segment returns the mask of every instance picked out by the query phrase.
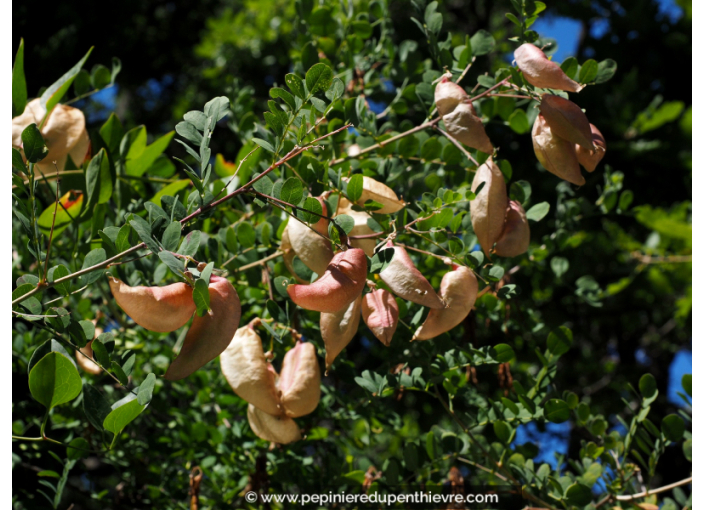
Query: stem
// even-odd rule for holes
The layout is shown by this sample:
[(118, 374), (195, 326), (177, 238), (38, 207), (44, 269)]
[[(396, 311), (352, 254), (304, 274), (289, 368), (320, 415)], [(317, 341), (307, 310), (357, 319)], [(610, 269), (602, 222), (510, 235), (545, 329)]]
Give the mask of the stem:
[(280, 251), (276, 251), (275, 253), (255, 262), (245, 265), (239, 268), (235, 269), (235, 272), (239, 272), (247, 270), (265, 264), (269, 261), (273, 260), (284, 254)]
[[(44, 276), (44, 284), (46, 281), (48, 270), (49, 259), (52, 243), (55, 224), (56, 216), (57, 211), (59, 203), (60, 185), (61, 182), (60, 177), (57, 181), (56, 192), (55, 208), (53, 213), (52, 222), (45, 261)], [(57, 173), (58, 176), (58, 167), (56, 167)]]
[(34, 232), (34, 240), (33, 238), (38, 265), (37, 265), (39, 276), (39, 283), (41, 284), (45, 280), (41, 272), (42, 268), (41, 261), (41, 255), (39, 245), (39, 236), (38, 225), (36, 215), (35, 181), (35, 163), (30, 163), (29, 166), (30, 177), (29, 182), (30, 206), (30, 212), (31, 220)]
[(448, 133), (435, 125), (435, 129), (443, 135), (459, 149), (469, 160), (473, 162), (475, 166), (479, 166), (479, 165), (475, 158), (462, 146), (462, 144)]
[(470, 102), (473, 102), (488, 95), (494, 90), (504, 85), (509, 81), (511, 80), (511, 77), (508, 77), (503, 80), (497, 84), (488, 89), (482, 93), (472, 98), (470, 98)]
[(674, 483), (651, 490), (647, 490), (643, 492), (632, 495), (618, 495), (614, 497), (619, 501), (628, 501), (667, 491), (674, 488), (691, 483), (694, 478), (691, 476), (689, 477)]

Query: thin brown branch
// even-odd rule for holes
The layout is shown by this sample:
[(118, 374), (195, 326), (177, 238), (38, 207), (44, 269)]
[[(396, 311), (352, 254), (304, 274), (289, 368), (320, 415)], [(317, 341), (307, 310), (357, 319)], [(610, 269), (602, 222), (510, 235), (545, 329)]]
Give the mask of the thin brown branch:
[(460, 150), (475, 166), (479, 166), (478, 162), (474, 158), (462, 145), (462, 144), (448, 133), (435, 125), (435, 129), (441, 133), (444, 136)]

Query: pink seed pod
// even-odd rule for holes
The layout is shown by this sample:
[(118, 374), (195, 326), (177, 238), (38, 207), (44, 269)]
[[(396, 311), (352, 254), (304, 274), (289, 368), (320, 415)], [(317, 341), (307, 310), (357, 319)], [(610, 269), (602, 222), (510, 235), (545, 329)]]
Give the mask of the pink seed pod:
[(385, 346), (389, 346), (398, 325), (399, 315), (399, 311), (398, 306), (394, 297), (391, 293), (383, 289), (377, 289), (365, 295), (362, 304), (362, 315), (366, 324), (373, 333)]
[(220, 364), (223, 375), (236, 394), (252, 405), (265, 412), (272, 415), (278, 415), (283, 414), (276, 384), (277, 375), (264, 354), (261, 339), (254, 328), (260, 319), (255, 319), (247, 325), (238, 329), (228, 346), (220, 356)]
[(283, 444), (288, 444), (297, 441), (301, 439), (300, 429), (292, 418), (284, 416), (273, 416), (265, 412), (250, 404), (247, 410), (247, 417), (251, 428), (255, 435), (262, 439), (276, 443)]
[(440, 294), (447, 305), (445, 309), (431, 309), (424, 323), (415, 332), (412, 340), (427, 340), (436, 337), (445, 332), (449, 331), (462, 322), (469, 313), (474, 305), (478, 292), (478, 283), (475, 275), (468, 267), (453, 265), (453, 269), (444, 275), (441, 283)]
[(171, 332), (183, 326), (190, 320), (196, 309), (192, 296), (192, 288), (185, 283), (177, 283), (161, 287), (129, 286), (120, 280), (111, 276), (108, 276), (111, 291), (118, 305), (139, 325), (150, 331), (159, 332)]
[(605, 154), (606, 146), (604, 138), (600, 131), (592, 124), (590, 124), (593, 142), (596, 148), (593, 150), (588, 151), (579, 145), (576, 145), (577, 158), (580, 164), (589, 172), (593, 172)]
[(488, 154), (493, 154), (494, 147), (486, 133), (484, 125), (481, 120), (477, 115), (471, 103), (467, 100), (458, 104), (454, 111), (445, 115), (443, 119), (448, 132), (452, 137), (469, 147), (477, 149)]
[(329, 369), (335, 359), (354, 337), (357, 333), (361, 315), (361, 307), (362, 297), (361, 295), (346, 308), (337, 313), (321, 313), (320, 320), (320, 327), (321, 335), (325, 345), (326, 352), (325, 356), (326, 367), (326, 371)]
[[(310, 227), (327, 237), (323, 237), (314, 231), (308, 226), (295, 218), (291, 217), (286, 228), (288, 231), (288, 238), (294, 252), (307, 267), (319, 275), (323, 274), (327, 266), (333, 258), (333, 252), (331, 244), (327, 238), (328, 219), (322, 218)], [(325, 204), (320, 197), (317, 197), (321, 204), (323, 209), (323, 214), (327, 216), (327, 212)]]
[(393, 293), (402, 298), (430, 308), (444, 308), (445, 305), (428, 281), (418, 270), (413, 263), (406, 250), (400, 246), (394, 246), (390, 240), (386, 245), (386, 248), (394, 248), (394, 253), (393, 258), (386, 268), (379, 273), (380, 277)]
[(169, 367), (163, 378), (170, 380), (178, 380), (186, 377), (196, 370), (217, 357), (227, 348), (238, 328), (241, 315), (241, 307), (238, 295), (231, 283), (227, 279), (211, 275), (209, 288), (210, 302), (210, 310), (202, 317), (195, 317), (187, 334), (180, 352)]
[(457, 106), (461, 102), (469, 98), (469, 97), (463, 88), (450, 80), (446, 75), (441, 80), (437, 85), (434, 92), (436, 106), (441, 116), (444, 116), (452, 112)]
[(321, 391), (320, 392), (321, 377), (315, 347), (311, 342), (299, 342), (287, 352), (284, 358), (280, 375), (278, 382), (281, 404), (286, 415), (292, 418), (303, 416), (313, 412), (319, 403)]
[(580, 171), (576, 153), (575, 144), (554, 135), (550, 127), (542, 115), (538, 115), (534, 124), (532, 132), (533, 147), (538, 161), (550, 172), (567, 181), (580, 186), (586, 182)]
[(515, 201), (510, 201), (507, 213), (505, 226), (500, 238), (496, 241), (495, 251), (496, 255), (503, 257), (513, 257), (521, 255), (527, 251), (530, 243), (530, 230), (527, 218), (524, 210), (521, 204)]
[(581, 146), (587, 150), (594, 150), (593, 139), (589, 121), (586, 116), (576, 104), (568, 100), (558, 96), (548, 94), (544, 94), (539, 108), (541, 113), (550, 127), (553, 134), (559, 137)]
[(514, 57), (518, 66), (527, 82), (536, 87), (556, 89), (572, 92), (578, 92), (584, 88), (584, 86), (569, 78), (556, 63), (549, 60), (542, 50), (530, 43), (525, 43), (517, 48), (514, 53)]
[(290, 297), (298, 306), (308, 310), (330, 313), (338, 312), (346, 308), (361, 294), (366, 281), (367, 269), (367, 263), (366, 256), (361, 249), (354, 248), (347, 251), (336, 253), (322, 276), (312, 284), (308, 285), (293, 284), (288, 286), (287, 290)]
[(508, 202), (505, 180), (501, 171), (491, 158), (489, 159), (477, 169), (471, 187), (472, 191), (476, 191), (481, 183), (485, 183), (482, 189), (470, 203), (470, 209), (472, 225), (478, 240), (484, 252), (488, 256), (494, 244), (503, 230)]

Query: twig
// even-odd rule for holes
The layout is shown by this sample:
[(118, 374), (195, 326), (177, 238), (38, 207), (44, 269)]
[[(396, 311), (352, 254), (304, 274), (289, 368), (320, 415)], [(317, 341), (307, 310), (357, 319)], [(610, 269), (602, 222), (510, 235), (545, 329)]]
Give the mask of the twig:
[[(52, 219), (52, 222), (46, 255), (45, 260), (44, 277), (44, 281), (46, 282), (51, 248), (52, 244), (54, 230), (57, 210), (58, 209), (59, 201), (60, 184), (61, 182), (60, 177), (57, 182), (56, 189), (56, 193), (55, 206)], [(58, 166), (54, 163), (56, 170), (57, 176), (59, 172)]]
[(619, 501), (629, 501), (635, 499), (646, 497), (650, 495), (665, 492), (671, 489), (684, 485), (686, 485), (692, 482), (693, 478), (692, 476), (684, 479), (656, 489), (643, 491), (643, 492), (632, 495), (616, 495), (615, 498)]
[(276, 252), (262, 259), (235, 269), (234, 272), (238, 272), (245, 271), (254, 267), (266, 264), (267, 262), (277, 258), (283, 255), (283, 252), (277, 250)]
[(474, 159), (472, 155), (462, 146), (462, 144), (448, 133), (437, 126), (434, 128), (438, 131), (457, 147), (469, 160), (473, 162), (475, 166), (479, 166), (478, 162)]

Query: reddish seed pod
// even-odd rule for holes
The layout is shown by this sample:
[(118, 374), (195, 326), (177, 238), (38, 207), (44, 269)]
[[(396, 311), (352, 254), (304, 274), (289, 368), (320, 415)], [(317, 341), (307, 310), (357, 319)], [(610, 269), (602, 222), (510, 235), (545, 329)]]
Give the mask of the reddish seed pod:
[(600, 131), (592, 124), (590, 124), (593, 142), (596, 148), (593, 150), (588, 151), (579, 145), (576, 145), (576, 152), (579, 163), (589, 172), (593, 172), (605, 154), (606, 146), (604, 138)]
[[(333, 250), (331, 244), (327, 239), (328, 232), (327, 231), (329, 220), (322, 218), (310, 227), (295, 218), (291, 217), (287, 225), (288, 237), (291, 247), (297, 257), (310, 269), (319, 275), (323, 273), (333, 257)], [(322, 206), (323, 214), (327, 216), (327, 211), (324, 201), (319, 197), (317, 197)], [(311, 227), (318, 232), (313, 231)], [(319, 233), (326, 237), (322, 237)]]
[(469, 97), (463, 88), (450, 80), (448, 76), (444, 76), (435, 88), (434, 97), (436, 106), (441, 116), (444, 116), (452, 112), (460, 103), (469, 98)]
[(553, 134), (563, 139), (579, 145), (588, 150), (594, 150), (593, 137), (589, 122), (583, 111), (574, 103), (561, 97), (548, 94), (544, 94), (539, 109), (545, 120), (550, 127)]
[(514, 57), (518, 66), (527, 82), (536, 87), (556, 89), (572, 92), (578, 92), (584, 88), (584, 86), (569, 78), (556, 63), (549, 60), (542, 50), (530, 43), (525, 43), (517, 48), (514, 53)]
[(481, 183), (485, 183), (482, 189), (470, 203), (471, 221), (479, 243), (488, 257), (491, 249), (500, 236), (503, 230), (508, 202), (505, 180), (501, 171), (491, 158), (489, 159), (477, 169), (471, 187), (472, 191), (476, 191)]
[(389, 346), (398, 325), (399, 315), (399, 310), (394, 296), (389, 292), (384, 289), (377, 289), (365, 295), (362, 304), (362, 315), (366, 324), (374, 334), (384, 345)]
[(510, 200), (507, 212), (505, 226), (500, 238), (496, 241), (495, 251), (496, 255), (504, 257), (513, 257), (521, 255), (527, 251), (530, 243), (530, 230), (527, 218), (524, 210), (520, 203)]
[(314, 411), (320, 401), (320, 391), (321, 377), (315, 347), (311, 342), (299, 342), (286, 353), (278, 381), (278, 386), (282, 408), (287, 416), (294, 418), (306, 415)]
[(582, 185), (586, 182), (580, 171), (576, 153), (575, 144), (554, 135), (550, 127), (542, 115), (538, 115), (534, 124), (532, 132), (533, 147), (538, 161), (550, 172), (567, 181), (577, 185)]
[(361, 249), (354, 248), (346, 251), (337, 253), (333, 258), (322, 276), (312, 284), (308, 285), (293, 284), (288, 286), (287, 291), (292, 300), (299, 306), (308, 310), (330, 313), (336, 313), (348, 307), (362, 292), (366, 281), (367, 269), (367, 263), (366, 256)]

